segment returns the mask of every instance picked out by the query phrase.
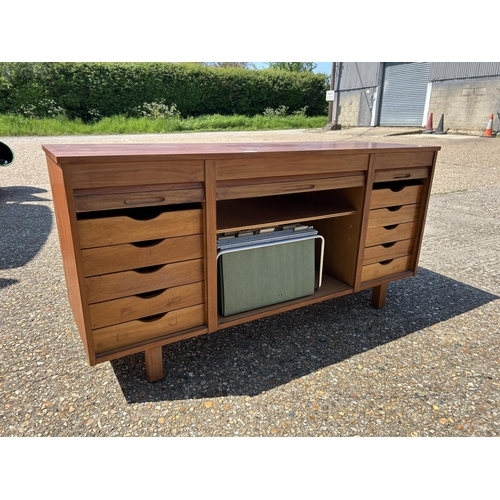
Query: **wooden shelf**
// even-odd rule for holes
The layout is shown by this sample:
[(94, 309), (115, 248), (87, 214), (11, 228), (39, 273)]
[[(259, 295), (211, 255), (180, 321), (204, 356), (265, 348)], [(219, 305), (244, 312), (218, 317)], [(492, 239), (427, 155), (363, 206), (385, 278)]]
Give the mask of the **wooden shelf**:
[(350, 205), (337, 201), (329, 203), (311, 199), (296, 194), (288, 195), (217, 201), (217, 234), (246, 229), (258, 229), (268, 226), (322, 219), (355, 214), (356, 210)]
[(312, 304), (329, 299), (349, 294), (353, 292), (353, 288), (323, 273), (323, 282), (321, 288), (316, 291), (313, 295), (307, 296), (276, 304), (232, 315), (225, 317), (219, 314), (218, 321), (220, 326), (228, 327), (252, 320), (261, 318), (300, 307)]

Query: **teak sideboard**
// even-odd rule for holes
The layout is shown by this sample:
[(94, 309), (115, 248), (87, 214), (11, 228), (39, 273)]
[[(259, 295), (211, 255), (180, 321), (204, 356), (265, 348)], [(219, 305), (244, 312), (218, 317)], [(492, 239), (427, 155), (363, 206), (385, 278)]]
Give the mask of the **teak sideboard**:
[[(213, 332), (248, 321), (371, 288), (373, 306), (379, 308), (385, 304), (388, 283), (416, 274), (438, 147), (356, 142), (306, 142), (291, 143), (44, 145), (53, 198), (69, 301), (90, 365), (144, 351), (148, 380), (153, 381), (163, 378), (162, 345)], [(218, 298), (217, 235), (299, 222), (313, 225), (325, 241), (321, 286), (312, 295), (228, 316), (219, 315)]]

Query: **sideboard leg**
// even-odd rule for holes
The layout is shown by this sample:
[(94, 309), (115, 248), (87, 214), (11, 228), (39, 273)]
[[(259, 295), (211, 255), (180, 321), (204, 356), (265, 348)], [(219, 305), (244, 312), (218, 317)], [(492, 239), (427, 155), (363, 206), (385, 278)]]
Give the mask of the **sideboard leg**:
[(372, 291), (372, 296), (371, 303), (373, 307), (378, 308), (382, 308), (385, 306), (388, 283), (384, 283), (384, 284), (374, 287)]
[(145, 356), (146, 372), (148, 380), (151, 382), (157, 381), (163, 378), (164, 374), (163, 371), (162, 346), (150, 349), (145, 351)]

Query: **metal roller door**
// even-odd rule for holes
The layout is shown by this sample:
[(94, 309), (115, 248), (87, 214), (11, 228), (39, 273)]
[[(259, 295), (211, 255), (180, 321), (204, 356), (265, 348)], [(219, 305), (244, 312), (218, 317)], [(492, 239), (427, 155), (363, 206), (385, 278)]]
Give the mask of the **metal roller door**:
[(399, 62), (397, 63), (385, 63), (385, 67), (382, 93), (381, 108), (379, 122), (379, 126), (422, 126), (424, 115), (429, 78), (430, 62)]

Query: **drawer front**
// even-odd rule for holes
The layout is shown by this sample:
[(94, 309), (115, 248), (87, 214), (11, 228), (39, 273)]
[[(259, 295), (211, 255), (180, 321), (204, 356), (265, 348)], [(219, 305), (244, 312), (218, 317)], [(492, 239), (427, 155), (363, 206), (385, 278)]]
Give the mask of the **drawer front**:
[(91, 195), (83, 195), (79, 192), (74, 194), (75, 208), (77, 212), (82, 212), (140, 207), (181, 204), (184, 203), (192, 203), (204, 201), (204, 191), (202, 187), (196, 188), (159, 190), (137, 193), (122, 193)]
[(92, 329), (100, 328), (130, 321), (195, 305), (204, 303), (204, 282), (199, 282), (186, 285), (170, 288), (144, 294), (92, 304), (89, 306)]
[[(153, 217), (145, 220), (125, 215), (120, 211), (120, 215), (85, 219), (79, 220), (77, 225), (81, 248), (89, 248), (135, 242), (161, 239), (202, 233), (203, 229), (202, 209), (192, 209), (190, 210), (175, 210), (162, 212), (156, 215), (152, 211)], [(136, 213), (140, 217), (148, 217), (148, 212), (142, 208), (141, 211)]]
[(358, 171), (367, 171), (369, 154), (329, 155), (320, 155), (308, 154), (303, 156), (251, 158), (249, 154), (247, 158), (235, 159), (216, 160), (216, 181), (225, 180), (263, 178), (310, 174), (319, 174), (338, 173)]
[(415, 152), (397, 153), (384, 153), (376, 154), (374, 160), (374, 166), (376, 170), (383, 169), (390, 169), (394, 168), (399, 169), (411, 167), (421, 167), (432, 166), (434, 159), (434, 151), (413, 151)]
[(200, 160), (180, 161), (153, 161), (137, 160), (133, 161), (93, 163), (86, 162), (72, 164), (70, 170), (73, 189), (89, 189), (136, 186), (156, 184), (200, 182), (204, 181), (204, 161)]
[(364, 265), (376, 263), (410, 255), (413, 253), (415, 241), (414, 239), (409, 239), (407, 240), (397, 241), (365, 248), (364, 255)]
[(89, 304), (130, 296), (200, 281), (204, 279), (203, 259), (197, 259), (188, 261), (172, 263), (154, 267), (121, 272), (85, 278), (85, 282)]
[(376, 171), (374, 179), (376, 183), (377, 182), (399, 181), (404, 180), (421, 179), (429, 177), (429, 170), (428, 166), (423, 168), (405, 169), (384, 170)]
[(86, 249), (82, 250), (83, 271), (86, 277), (134, 269), (181, 261), (203, 258), (203, 235), (197, 234), (195, 235), (155, 240), (138, 245), (132, 243)]
[(365, 246), (368, 247), (389, 243), (396, 241), (405, 240), (415, 238), (417, 231), (418, 225), (417, 221), (408, 223), (379, 227), (368, 229), (366, 237)]
[(199, 326), (204, 325), (206, 321), (205, 316), (205, 306), (203, 304), (193, 306), (168, 312), (159, 316), (155, 316), (132, 321), (93, 330), (94, 347), (97, 354), (112, 350), (126, 347), (131, 345)]
[(407, 271), (411, 271), (412, 256), (409, 255), (404, 257), (392, 259), (390, 260), (363, 266), (361, 278), (361, 282), (367, 282), (395, 275)]
[(396, 185), (391, 188), (373, 189), (371, 198), (370, 207), (371, 209), (403, 205), (420, 203), (422, 198), (423, 186), (421, 185), (407, 186), (398, 186)]
[(268, 196), (292, 193), (307, 192), (351, 187), (364, 186), (365, 178), (363, 173), (358, 175), (346, 176), (322, 179), (304, 180), (277, 182), (272, 182), (249, 184), (230, 184), (222, 182), (218, 183), (216, 194), (218, 200)]
[(416, 204), (412, 205), (405, 205), (394, 207), (371, 210), (369, 216), (368, 225), (368, 229), (372, 228), (404, 223), (418, 220), (420, 212), (420, 204)]

